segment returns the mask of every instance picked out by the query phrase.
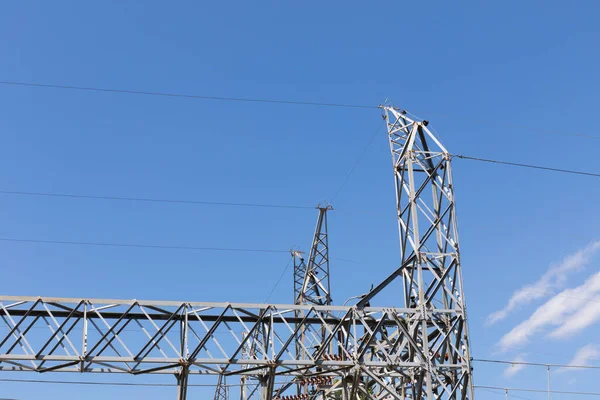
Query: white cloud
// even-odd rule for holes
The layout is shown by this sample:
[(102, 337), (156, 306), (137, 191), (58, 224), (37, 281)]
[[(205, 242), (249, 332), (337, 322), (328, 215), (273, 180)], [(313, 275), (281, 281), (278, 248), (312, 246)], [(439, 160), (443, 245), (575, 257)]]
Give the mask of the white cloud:
[(590, 366), (589, 361), (596, 359), (600, 356), (600, 350), (597, 345), (591, 344), (587, 344), (589, 345), (584, 346), (577, 351), (574, 357), (568, 365), (575, 366)]
[(487, 320), (487, 324), (493, 324), (507, 317), (513, 311), (521, 305), (546, 296), (552, 290), (558, 289), (564, 286), (569, 273), (580, 270), (589, 262), (591, 258), (600, 248), (600, 240), (591, 243), (582, 249), (566, 257), (558, 263), (551, 265), (549, 269), (535, 282), (527, 285), (514, 292), (504, 308), (488, 315)]
[[(513, 376), (522, 370), (527, 366), (523, 364), (511, 364), (510, 366), (505, 369), (504, 374), (503, 372), (504, 377), (509, 378)], [(523, 362), (525, 361), (523, 357), (523, 355), (518, 355), (515, 359), (514, 361), (519, 362)]]
[[(587, 308), (587, 303), (591, 300), (595, 300), (600, 292), (600, 271), (587, 279), (583, 284), (578, 287), (564, 290), (550, 299), (536, 310), (529, 318), (518, 325), (500, 339), (498, 345), (502, 351), (506, 351), (510, 349), (526, 343), (532, 336), (536, 336), (546, 327), (552, 325), (563, 325), (573, 317), (580, 313), (580, 308), (585, 305), (582, 309)], [(588, 325), (583, 319), (587, 314), (574, 321), (573, 325), (578, 328), (569, 328), (568, 331), (563, 333), (562, 327), (556, 330), (560, 332), (553, 335), (562, 337), (576, 333)]]
[[(570, 366), (590, 366), (590, 361), (598, 359), (600, 355), (600, 348), (593, 344), (589, 344), (584, 346), (577, 351), (573, 358), (568, 364)], [(559, 372), (564, 372), (574, 370), (573, 368), (561, 368), (556, 371)]]
[(600, 320), (600, 296), (597, 296), (589, 300), (589, 302), (579, 309), (573, 314), (568, 317), (561, 326), (550, 333), (550, 336), (556, 338), (565, 338), (573, 335), (577, 333)]

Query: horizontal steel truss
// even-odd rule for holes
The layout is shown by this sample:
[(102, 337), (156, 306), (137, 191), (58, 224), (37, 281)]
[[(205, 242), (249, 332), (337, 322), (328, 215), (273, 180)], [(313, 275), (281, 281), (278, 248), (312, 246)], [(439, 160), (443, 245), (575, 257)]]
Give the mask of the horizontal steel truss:
[[(331, 376), (329, 390), (349, 391), (346, 396), (359, 392), (370, 398), (403, 398), (401, 393), (415, 392), (409, 398), (421, 398), (420, 390), (426, 372), (436, 371), (433, 375), (438, 381), (438, 398), (454, 398), (455, 392), (468, 374), (468, 360), (460, 347), (442, 333), (441, 325), (462, 325), (461, 316), (445, 309), (371, 308), (359, 309), (355, 307), (212, 303), (155, 301), (47, 298), (0, 296), (0, 371), (59, 371), (146, 374), (202, 374), (245, 375), (264, 383), (262, 398), (278, 397), (295, 382), (303, 382), (314, 376)], [(315, 338), (319, 345), (296, 353), (295, 348), (300, 332)], [(425, 352), (416, 338), (424, 323), (437, 333), (429, 337), (429, 351)], [(263, 339), (251, 344), (255, 350), (251, 357), (242, 357), (242, 350), (249, 345), (258, 331)], [(275, 379), (280, 376), (291, 378), (287, 386), (275, 388)]]

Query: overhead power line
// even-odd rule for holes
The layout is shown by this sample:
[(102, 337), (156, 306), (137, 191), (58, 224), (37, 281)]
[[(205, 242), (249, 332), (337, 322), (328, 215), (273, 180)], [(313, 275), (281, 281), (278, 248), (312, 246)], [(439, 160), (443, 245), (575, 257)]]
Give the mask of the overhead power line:
[[(152, 96), (220, 101), (281, 104), (294, 105), (301, 105), (344, 108), (365, 109), (378, 109), (379, 105), (319, 102), (277, 99), (267, 99), (239, 97), (216, 96), (163, 92), (149, 91), (140, 91), (124, 89), (117, 89), (70, 85), (52, 84), (5, 80), (7, 81), (0, 81), (0, 85), (70, 90), (94, 92), (98, 92)], [(467, 120), (492, 124), (495, 126), (503, 126), (509, 128), (525, 129), (531, 132), (537, 132), (545, 134), (572, 136), (593, 139), (600, 139), (600, 136), (583, 133), (578, 133), (549, 130), (522, 124), (504, 123), (500, 123), (496, 120), (490, 120), (440, 113), (429, 113), (429, 115), (444, 118), (460, 118), (461, 121)]]
[[(204, 205), (227, 206), (266, 208), (299, 209), (306, 209), (315, 210), (314, 206), (303, 205), (283, 204), (246, 203), (215, 201), (176, 199), (167, 199), (143, 197), (136, 197), (105, 195), (91, 195), (72, 193), (29, 191), (0, 190), (0, 194), (9, 195), (81, 199), (83, 199), (141, 202), (177, 204)], [(600, 173), (563, 169), (537, 165), (527, 164), (460, 155), (451, 155), (454, 157), (461, 159), (527, 168), (586, 176), (595, 177), (600, 177)], [(379, 127), (361, 154), (350, 169), (344, 180), (332, 198), (332, 202), (335, 200), (347, 182), (362, 158), (372, 143), (380, 127)]]
[(279, 253), (286, 253), (290, 250), (258, 249), (233, 248), (219, 247), (203, 247), (174, 245), (157, 245), (135, 244), (117, 243), (95, 242), (68, 241), (50, 240), (25, 239), (13, 238), (0, 238), (0, 241), (9, 242), (29, 243), (52, 244), (79, 245), (91, 246), (110, 247), (139, 248), (164, 249), (181, 250), (192, 250), (215, 251), (248, 252)]
[[(236, 248), (218, 247), (202, 247), (178, 245), (156, 245), (138, 244), (118, 243), (96, 242), (69, 241), (49, 240), (28, 239), (16, 238), (0, 238), (0, 241), (8, 242), (42, 244), (75, 245), (89, 246), (106, 247), (134, 248), (151, 249), (186, 250), (210, 251), (237, 252), (287, 253), (289, 253), (289, 250), (265, 249)], [(362, 264), (361, 262), (342, 258), (332, 258), (339, 261), (357, 264)], [(276, 284), (277, 287), (289, 266), (289, 262)]]
[(14, 191), (0, 190), (0, 194), (28, 196), (51, 197), (83, 199), (126, 201), (162, 203), (179, 204), (202, 205), (234, 206), (247, 207), (272, 208), (310, 209), (314, 210), (315, 206), (307, 206), (284, 204), (271, 204), (249, 203), (221, 202), (212, 201), (194, 200), (168, 199), (137, 197), (114, 196), (106, 195), (91, 195), (49, 192)]
[(329, 107), (349, 108), (375, 109), (379, 107), (377, 106), (354, 104), (319, 102), (288, 100), (249, 98), (227, 97), (220, 96), (198, 95), (176, 93), (141, 91), (80, 86), (67, 85), (45, 84), (28, 82), (10, 81), (0, 81), (1, 85), (8, 85), (32, 87), (75, 90), (82, 91), (102, 92), (151, 96), (157, 96), (177, 98), (197, 99), (208, 100), (260, 103), (268, 103), (294, 105), (303, 105)]
[(600, 177), (600, 173), (595, 173), (583, 171), (579, 171), (566, 169), (562, 169), (551, 167), (519, 163), (497, 160), (483, 158), (473, 157), (462, 155), (452, 155), (455, 157), (462, 159), (505, 165), (535, 169), (557, 172), (572, 174), (588, 176), (595, 177)]
[[(55, 380), (23, 379), (0, 378), (0, 382), (21, 383), (53, 384), (80, 385), (103, 386), (120, 386), (143, 387), (173, 387), (177, 386), (176, 384), (164, 383), (126, 382), (117, 382), (75, 381)], [(188, 384), (187, 387), (216, 387), (218, 384)], [(242, 384), (227, 384), (226, 387), (238, 387)], [(280, 381), (278, 384), (283, 384)]]
[[(81, 385), (106, 386), (158, 387), (172, 387), (176, 386), (175, 384), (163, 383), (147, 383), (141, 382), (137, 383), (133, 382), (106, 382), (84, 381), (45, 380), (33, 379), (20, 379), (0, 378), (0, 382), (23, 383), (54, 384)], [(498, 390), (512, 392), (520, 392), (543, 393), (560, 394), (577, 395), (600, 396), (600, 392), (566, 391), (551, 390), (543, 389), (521, 388), (508, 388), (493, 386), (475, 385), (474, 389), (491, 390)], [(189, 387), (216, 387), (216, 384), (188, 384)], [(239, 384), (228, 384), (227, 387), (233, 387), (240, 386)]]
[(600, 392), (593, 392), (571, 391), (564, 391), (541, 389), (519, 388), (506, 388), (494, 386), (488, 386), (474, 385), (474, 389), (482, 389), (501, 390), (511, 392), (522, 392), (543, 393), (558, 394), (579, 395), (596, 396), (600, 396)]
[(375, 138), (379, 132), (385, 120), (382, 120), (379, 125), (377, 129), (372, 134), (369, 141), (364, 149), (350, 169), (335, 194), (332, 198), (331, 202), (334, 202), (346, 184), (356, 168), (373, 143)]
[(490, 363), (507, 364), (512, 365), (523, 365), (532, 366), (547, 367), (562, 368), (585, 369), (600, 369), (600, 366), (582, 365), (559, 364), (553, 363), (540, 363), (521, 361), (496, 360), (486, 359), (475, 359), (474, 357), (473, 361), (477, 362)]
[(498, 391), (484, 388), (477, 388), (479, 389), (491, 393), (503, 396), (503, 397), (520, 399), (525, 400), (533, 400), (527, 397), (518, 396), (513, 394), (508, 393), (508, 391), (503, 391), (503, 393), (499, 393)]
[(273, 294), (285, 275), (290, 266), (293, 259), (291, 256), (277, 281), (269, 294), (265, 300), (264, 303), (268, 303), (268, 302)]
[[(159, 387), (171, 387), (176, 386), (176, 384), (156, 383), (146, 383), (138, 382), (140, 383), (118, 382), (105, 382), (83, 381), (44, 380), (34, 379), (18, 379), (0, 378), (0, 382), (21, 383), (57, 384), (80, 385), (96, 385), (119, 386), (136, 386)], [(188, 386), (202, 386), (213, 387), (217, 385), (213, 384), (196, 385), (188, 384)]]

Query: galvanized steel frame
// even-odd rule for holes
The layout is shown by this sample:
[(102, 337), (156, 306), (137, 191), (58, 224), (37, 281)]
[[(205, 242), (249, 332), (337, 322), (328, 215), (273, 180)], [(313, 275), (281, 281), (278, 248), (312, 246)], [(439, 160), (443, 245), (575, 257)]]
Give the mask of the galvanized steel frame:
[[(259, 388), (246, 396), (265, 400), (285, 398), (296, 385), (319, 385), (319, 390), (295, 395), (298, 400), (320, 399), (473, 399), (472, 374), (456, 219), (450, 154), (427, 127), (429, 123), (410, 118), (403, 110), (387, 105), (382, 107), (387, 125), (395, 179), (401, 258), (400, 267), (354, 306), (252, 304), (18, 297), (0, 296), (0, 327), (0, 371), (58, 371), (145, 374), (176, 374), (178, 385), (178, 399), (185, 400), (188, 377), (195, 374), (228, 376), (235, 375), (258, 382)], [(375, 296), (400, 281), (404, 308), (369, 307)], [(310, 338), (319, 346), (308, 348), (301, 334)], [(282, 376), (290, 378), (286, 385), (278, 385), (275, 378)], [(331, 302), (328, 283), (326, 301)]]
[[(197, 374), (246, 375), (266, 384), (260, 395), (264, 400), (283, 396), (291, 385), (316, 376), (330, 376), (335, 379), (329, 389), (331, 393), (344, 390), (367, 392), (369, 387), (380, 395), (386, 393), (400, 400), (397, 388), (403, 377), (411, 376), (413, 370), (421, 368), (428, 358), (422, 351), (411, 333), (417, 329), (419, 310), (394, 308), (365, 308), (330, 306), (300, 306), (265, 304), (194, 303), (153, 301), (16, 297), (0, 295), (0, 316), (5, 328), (0, 341), (0, 370), (5, 371), (129, 373), (134, 374), (174, 374), (187, 382), (187, 376)], [(306, 349), (300, 356), (294, 352), (294, 343), (301, 330), (317, 338), (325, 331), (320, 349)], [(265, 341), (256, 347), (257, 353), (246, 359), (240, 355), (249, 338), (259, 329), (265, 332)], [(430, 315), (431, 323), (441, 323), (452, 310), (439, 309)], [(275, 378), (279, 376), (288, 376), (293, 380), (285, 387), (275, 387)], [(433, 366), (444, 371), (452, 365)], [(299, 311), (304, 315), (301, 319), (296, 316)]]
[[(386, 122), (396, 190), (396, 204), (399, 228), (401, 261), (400, 267), (357, 303), (359, 307), (369, 304), (374, 297), (398, 280), (402, 282), (402, 300), (405, 306), (420, 312), (420, 324), (415, 334), (419, 346), (428, 357), (427, 364), (410, 378), (412, 389), (411, 398), (444, 398), (440, 393), (451, 392), (456, 399), (473, 398), (472, 374), (464, 292), (463, 287), (451, 161), (452, 156), (430, 130), (428, 121), (419, 121), (408, 116), (407, 112), (391, 105), (383, 105), (383, 117)], [(430, 321), (428, 312), (442, 308), (452, 310), (441, 323)], [(437, 346), (432, 341), (432, 337), (444, 337), (443, 346)], [(434, 366), (452, 364), (442, 375)]]

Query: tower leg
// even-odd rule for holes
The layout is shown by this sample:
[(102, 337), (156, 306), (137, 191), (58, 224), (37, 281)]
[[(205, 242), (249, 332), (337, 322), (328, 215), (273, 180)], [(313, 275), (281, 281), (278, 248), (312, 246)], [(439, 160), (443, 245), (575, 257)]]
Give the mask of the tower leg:
[(187, 400), (188, 375), (189, 377), (189, 367), (185, 366), (181, 368), (181, 371), (176, 375), (177, 383), (177, 400)]

